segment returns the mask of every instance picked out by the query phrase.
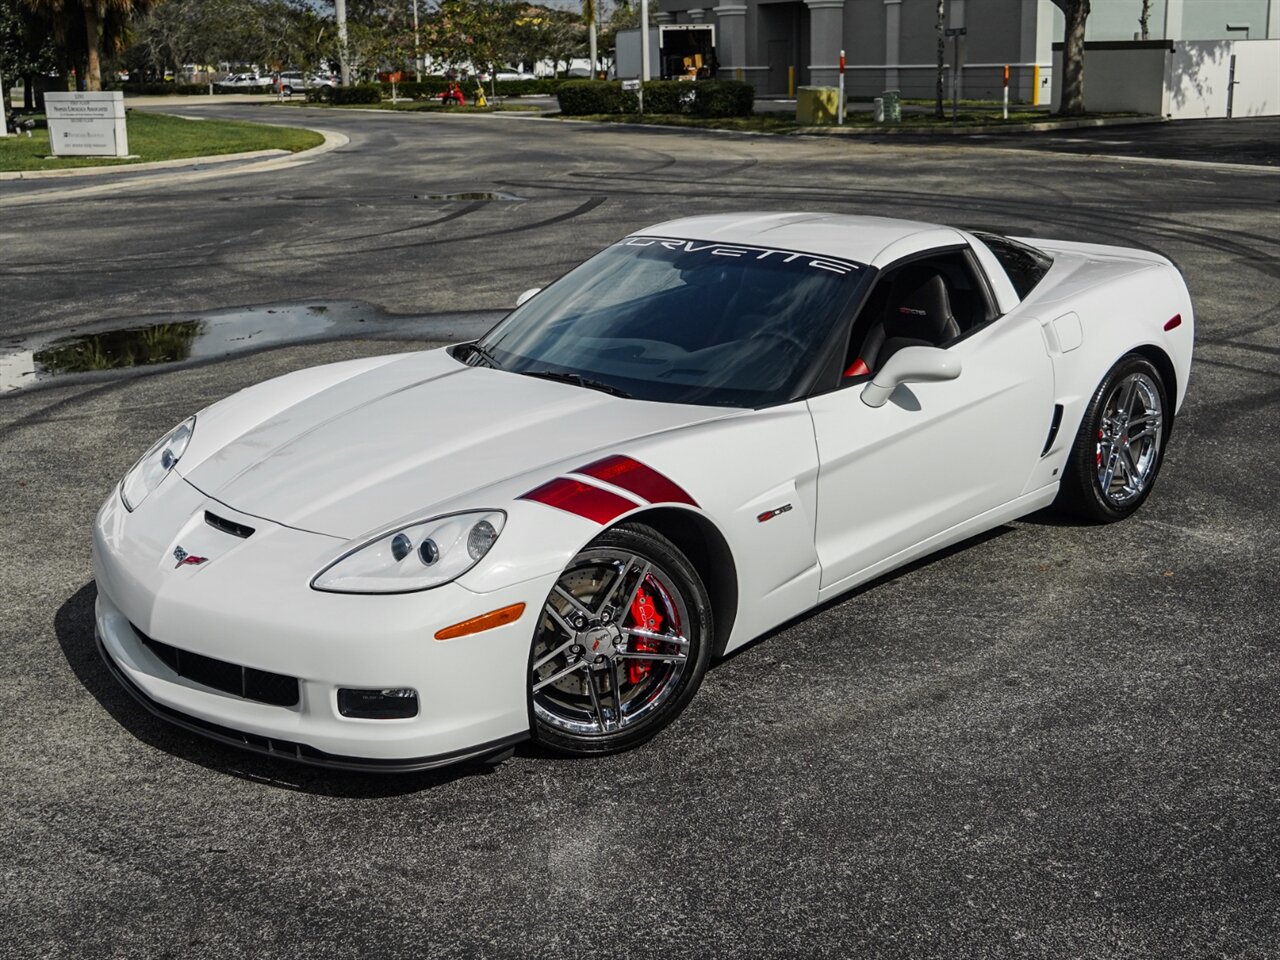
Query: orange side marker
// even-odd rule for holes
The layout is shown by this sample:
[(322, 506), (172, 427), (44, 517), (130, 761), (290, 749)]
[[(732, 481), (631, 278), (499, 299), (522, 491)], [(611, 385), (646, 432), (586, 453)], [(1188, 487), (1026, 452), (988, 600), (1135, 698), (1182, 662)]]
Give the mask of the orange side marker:
[(435, 633), (435, 640), (443, 641), (477, 633), (512, 623), (521, 617), (525, 609), (525, 603), (517, 603), (467, 620), (444, 628)]

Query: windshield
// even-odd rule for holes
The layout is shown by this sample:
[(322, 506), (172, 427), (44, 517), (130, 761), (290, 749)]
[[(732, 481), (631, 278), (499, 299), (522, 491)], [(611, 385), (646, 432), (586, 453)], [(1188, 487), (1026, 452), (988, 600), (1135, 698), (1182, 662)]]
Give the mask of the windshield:
[(481, 340), (475, 353), (502, 369), (529, 375), (546, 375), (638, 399), (678, 403), (755, 407), (790, 400), (838, 324), (848, 316), (869, 270), (851, 261), (780, 249), (653, 237), (628, 237), (595, 256), (522, 305)]

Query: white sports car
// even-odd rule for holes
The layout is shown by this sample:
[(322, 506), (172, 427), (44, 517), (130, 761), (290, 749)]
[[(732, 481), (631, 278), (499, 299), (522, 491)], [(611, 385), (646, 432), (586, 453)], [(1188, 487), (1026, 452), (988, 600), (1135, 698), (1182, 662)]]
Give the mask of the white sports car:
[(774, 213), (691, 217), (625, 237), (546, 288), (522, 295), (516, 309), (478, 342), (312, 368), (248, 388), (188, 418), (143, 455), (101, 507), (94, 530), (97, 635), (106, 664), (143, 705), (176, 723), (219, 740), (289, 758), (347, 769), (409, 770), (502, 753), (527, 736), (556, 751), (592, 755), (644, 742), (685, 708), (713, 659), (866, 580), (982, 531), (1054, 503), (1092, 522), (1124, 519), (1150, 494), (1190, 374), (1193, 310), (1182, 276), (1162, 255), (1117, 247), (1010, 238), (934, 225), (868, 217)]

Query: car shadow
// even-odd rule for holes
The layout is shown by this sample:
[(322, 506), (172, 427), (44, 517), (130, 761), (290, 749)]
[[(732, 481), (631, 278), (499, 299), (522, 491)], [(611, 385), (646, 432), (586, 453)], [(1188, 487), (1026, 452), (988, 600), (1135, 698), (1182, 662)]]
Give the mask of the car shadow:
[[(1005, 524), (978, 534), (891, 571), (835, 596), (798, 616), (751, 640), (715, 661), (712, 665), (712, 669), (728, 662), (745, 652), (787, 631), (796, 625), (841, 605), (869, 591), (976, 546), (1009, 534), (1017, 530), (1013, 525)], [(1027, 518), (1019, 518), (1020, 523)]]
[[(94, 605), (97, 585), (91, 580), (63, 603), (55, 615), (55, 630), (64, 658), (81, 684), (120, 726), (144, 744), (178, 758), (227, 775), (279, 788), (319, 795), (357, 799), (374, 799), (415, 793), (459, 780), (489, 775), (498, 768), (494, 763), (464, 762), (438, 770), (412, 773), (374, 774), (330, 770), (262, 756), (202, 738), (153, 716), (134, 700), (111, 675), (99, 655), (94, 634)], [(1004, 525), (976, 535), (843, 593), (743, 645), (714, 663), (712, 669), (803, 622), (864, 593), (951, 556), (1013, 532), (1016, 527)], [(530, 741), (516, 746), (515, 754), (529, 759), (554, 756)], [(1022, 521), (1053, 523), (1052, 516), (1035, 515)]]
[[(195, 735), (155, 717), (135, 701), (112, 676), (98, 653), (94, 632), (96, 584), (90, 580), (60, 606), (54, 618), (55, 633), (67, 663), (82, 686), (121, 727), (144, 744), (175, 757), (227, 775), (279, 788), (319, 795), (355, 799), (375, 799), (415, 793), (467, 778), (489, 775), (496, 767), (491, 763), (464, 762), (434, 771), (387, 774), (340, 773), (289, 761), (262, 756)], [(534, 756), (538, 752), (529, 745), (522, 745), (515, 752)]]

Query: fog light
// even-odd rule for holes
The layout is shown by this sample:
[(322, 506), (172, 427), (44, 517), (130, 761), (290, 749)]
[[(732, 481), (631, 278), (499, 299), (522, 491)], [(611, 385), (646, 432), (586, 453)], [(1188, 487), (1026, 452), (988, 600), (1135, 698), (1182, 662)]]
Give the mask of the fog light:
[(364, 719), (405, 719), (418, 715), (418, 698), (415, 690), (407, 688), (363, 689), (339, 688), (338, 693), (338, 708), (341, 716)]

